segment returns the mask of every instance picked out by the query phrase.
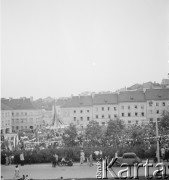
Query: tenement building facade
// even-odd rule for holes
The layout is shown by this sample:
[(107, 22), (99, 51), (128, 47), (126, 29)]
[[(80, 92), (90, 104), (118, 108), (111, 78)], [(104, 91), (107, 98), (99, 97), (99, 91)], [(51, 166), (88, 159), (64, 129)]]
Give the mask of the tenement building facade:
[(57, 108), (59, 108), (60, 113), (60, 117), (66, 126), (71, 123), (81, 126), (85, 126), (92, 120), (98, 121), (100, 125), (105, 124), (110, 120), (120, 119), (128, 126), (136, 124), (140, 125), (149, 123), (150, 122), (154, 122), (163, 116), (161, 115), (168, 111), (169, 113), (169, 89), (148, 89), (144, 91), (125, 91), (118, 93), (96, 94), (84, 96), (73, 96), (59, 106), (59, 103), (57, 103)]
[(12, 132), (12, 109), (4, 104), (2, 102), (1, 104), (1, 114), (0, 112), (1, 116), (1, 135), (4, 135)]
[(73, 96), (72, 98), (63, 105), (61, 107), (61, 117), (64, 124), (68, 124), (72, 123), (76, 125), (82, 126), (83, 127), (87, 125), (89, 121), (91, 121), (93, 116), (92, 113), (92, 96)]
[(147, 118), (150, 122), (154, 122), (160, 120), (160, 119), (165, 112), (168, 111), (169, 113), (169, 89), (148, 89), (145, 93), (146, 100), (147, 114), (146, 116)]
[(36, 109), (33, 105), (30, 99), (28, 98), (22, 98), (18, 99), (1, 99), (1, 103), (2, 103), (7, 106), (11, 108), (12, 109), (11, 112), (12, 132), (18, 132), (19, 130), (32, 129), (40, 128), (42, 124), (42, 110), (40, 109)]
[(123, 120), (126, 125), (128, 125), (139, 124), (139, 125), (147, 123), (146, 114), (146, 102), (145, 95), (143, 91), (123, 91), (125, 92), (120, 92), (120, 94), (118, 96), (119, 115), (119, 119)]

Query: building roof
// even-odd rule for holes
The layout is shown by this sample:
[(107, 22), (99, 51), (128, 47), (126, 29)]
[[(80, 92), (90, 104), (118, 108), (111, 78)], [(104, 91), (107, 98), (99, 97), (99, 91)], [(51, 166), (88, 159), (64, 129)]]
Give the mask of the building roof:
[(144, 102), (146, 101), (144, 92), (142, 91), (123, 91), (125, 92), (120, 92), (119, 97), (118, 95), (118, 99), (119, 103), (126, 102)]
[(12, 108), (2, 103), (1, 104), (1, 110), (12, 110)]
[(135, 84), (127, 88), (127, 90), (136, 90), (142, 88), (142, 85), (140, 84)]
[(62, 105), (63, 108), (72, 107), (81, 107), (88, 106), (92, 106), (92, 96), (72, 96), (72, 98), (68, 100), (65, 104)]
[(70, 98), (60, 98), (56, 100), (55, 103), (56, 106), (61, 106), (65, 105), (69, 100), (70, 102)]
[(99, 105), (106, 104), (104, 105), (109, 104), (117, 104), (118, 102), (118, 95), (116, 94), (110, 93), (108, 94), (95, 94), (94, 98), (93, 99), (93, 105)]
[(34, 107), (30, 99), (28, 98), (21, 98), (19, 99), (1, 99), (1, 103), (2, 103), (7, 106), (8, 106), (14, 110), (32, 110), (36, 109), (35, 106)]
[(169, 85), (169, 79), (162, 79), (162, 80), (161, 84), (164, 85)]
[(145, 93), (146, 99), (147, 100), (169, 100), (169, 89), (147, 89)]

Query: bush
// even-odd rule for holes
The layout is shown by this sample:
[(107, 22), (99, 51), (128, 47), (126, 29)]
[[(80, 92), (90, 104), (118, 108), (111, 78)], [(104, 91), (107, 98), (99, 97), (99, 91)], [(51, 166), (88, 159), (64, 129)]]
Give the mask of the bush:
[[(59, 162), (63, 156), (64, 157), (67, 159), (71, 159), (70, 158), (75, 162), (79, 162), (80, 160), (80, 149), (82, 148), (75, 146), (77, 147), (65, 147), (57, 149), (51, 148), (41, 150), (25, 151), (24, 154), (25, 162), (26, 164), (43, 163), (50, 163), (52, 160), (52, 158), (55, 153), (58, 154), (59, 158)], [(143, 150), (146, 149), (141, 145), (132, 146), (126, 145), (127, 146), (122, 146), (118, 148), (118, 152), (118, 156), (122, 156), (124, 152), (135, 152), (137, 155), (138, 156), (143, 159), (143, 158), (147, 159), (148, 158), (154, 158), (155, 156), (156, 146), (151, 146), (151, 148), (147, 150)], [(101, 150), (103, 154), (103, 157), (108, 156), (106, 157), (113, 158), (115, 155), (115, 153), (117, 150), (116, 148), (111, 146), (112, 147), (84, 147), (85, 157), (89, 157), (90, 154), (93, 153), (93, 157), (95, 161), (96, 159), (96, 157), (94, 153), (92, 152), (96, 151), (100, 151)], [(13, 151), (12, 153), (14, 156), (14, 162), (15, 164), (19, 164), (20, 162), (20, 157), (21, 151)], [(5, 164), (5, 154), (9, 155), (12, 152), (2, 151), (1, 154), (1, 164)]]

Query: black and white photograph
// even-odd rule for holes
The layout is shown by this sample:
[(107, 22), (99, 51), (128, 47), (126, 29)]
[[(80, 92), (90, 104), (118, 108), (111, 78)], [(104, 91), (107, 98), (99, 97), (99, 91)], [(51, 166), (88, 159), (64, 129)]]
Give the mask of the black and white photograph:
[(1, 35), (0, 39), (1, 45), (1, 109), (0, 113), (1, 141), (1, 180), (74, 180), (119, 179), (137, 179), (142, 180), (169, 179), (169, 0), (1, 0)]

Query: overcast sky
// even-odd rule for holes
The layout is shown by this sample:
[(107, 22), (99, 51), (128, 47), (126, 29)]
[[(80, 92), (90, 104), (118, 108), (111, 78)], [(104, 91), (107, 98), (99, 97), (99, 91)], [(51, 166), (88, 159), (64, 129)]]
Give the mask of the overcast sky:
[(162, 78), (167, 78), (167, 74), (169, 70), (169, 1), (165, 0), (2, 0), (1, 11), (2, 9), (2, 84), (2, 97), (28, 97), (32, 96), (35, 98), (51, 96), (56, 98), (78, 94), (85, 91), (113, 91), (126, 86), (130, 86), (136, 83), (141, 83), (149, 81), (155, 81), (161, 83)]

